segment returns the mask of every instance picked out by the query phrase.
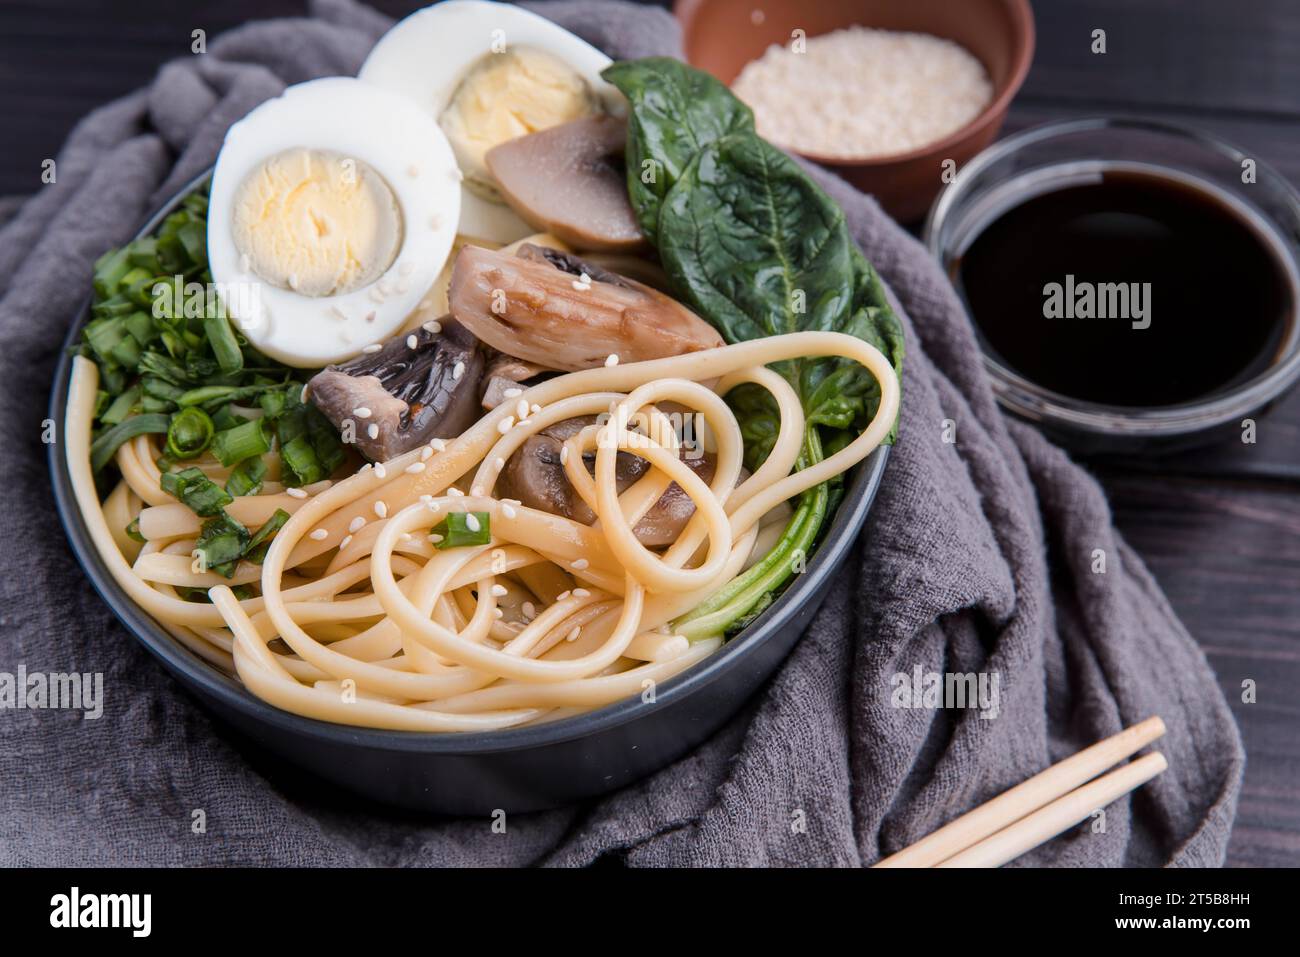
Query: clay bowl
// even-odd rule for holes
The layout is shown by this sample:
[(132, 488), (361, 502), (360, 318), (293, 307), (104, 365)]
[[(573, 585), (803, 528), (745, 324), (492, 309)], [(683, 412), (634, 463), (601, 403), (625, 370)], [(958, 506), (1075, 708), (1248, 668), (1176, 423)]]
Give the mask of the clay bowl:
[(943, 185), (944, 160), (953, 160), (959, 168), (996, 138), (1010, 104), (1028, 72), (1034, 50), (1034, 24), (1028, 0), (816, 0), (677, 0), (673, 8), (682, 25), (685, 54), (688, 62), (730, 84), (748, 62), (760, 56), (770, 45), (789, 43), (794, 30), (802, 29), (809, 38), (855, 24), (874, 28), (927, 33), (959, 43), (982, 61), (994, 85), (994, 99), (972, 123), (933, 144), (908, 152), (863, 159), (831, 158), (799, 150), (799, 154), (828, 168), (864, 192), (873, 194), (888, 212), (903, 223), (920, 220)]

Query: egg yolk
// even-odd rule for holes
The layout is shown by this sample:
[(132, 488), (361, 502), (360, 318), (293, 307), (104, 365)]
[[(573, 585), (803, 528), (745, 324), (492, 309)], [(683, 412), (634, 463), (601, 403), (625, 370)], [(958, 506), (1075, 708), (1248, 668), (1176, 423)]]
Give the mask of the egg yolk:
[(535, 48), (521, 47), (485, 55), (465, 75), (439, 121), (451, 144), (465, 178), (467, 186), (484, 198), (503, 203), (483, 158), (489, 149), (503, 142), (599, 112), (599, 104), (584, 78), (556, 56)]
[(362, 288), (382, 276), (394, 262), (402, 240), (401, 210), (387, 182), (365, 162), (330, 151), (303, 148), (285, 151), (266, 160), (245, 178), (236, 193), (232, 224), (234, 242), (248, 269), (267, 283), (311, 297), (333, 296)]

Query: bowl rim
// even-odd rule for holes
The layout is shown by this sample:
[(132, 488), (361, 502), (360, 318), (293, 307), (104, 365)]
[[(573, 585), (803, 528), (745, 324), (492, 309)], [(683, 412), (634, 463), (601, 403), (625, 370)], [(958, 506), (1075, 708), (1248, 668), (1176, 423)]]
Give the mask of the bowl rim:
[[(1218, 394), (1166, 406), (1122, 406), (1083, 400), (1050, 390), (1012, 370), (981, 346), (981, 359), (999, 403), (1019, 416), (1080, 435), (1166, 439), (1202, 434), (1258, 410), (1280, 396), (1300, 381), (1300, 303), (1296, 303), (1297, 325), (1289, 351), (1270, 367)], [(1197, 128), (1142, 115), (1097, 114), (1049, 121), (1027, 127), (992, 144), (964, 165), (935, 199), (924, 222), (920, 240), (942, 268), (946, 268), (941, 233), (956, 204), (967, 192), (967, 184), (992, 164), (1024, 147), (1064, 134), (1088, 132), (1103, 129), (1128, 129), (1172, 136), (1198, 143), (1236, 162), (1248, 158), (1255, 160), (1257, 177), (1267, 176), (1278, 184), (1295, 216), (1300, 220), (1300, 190), (1267, 163), (1215, 135)], [(1300, 244), (1288, 241), (1293, 267), (1300, 271)]]
[[(781, 147), (797, 155), (826, 167), (882, 168), (919, 161), (947, 152), (984, 132), (991, 125), (997, 124), (1005, 115), (1028, 75), (1036, 48), (1036, 26), (1030, 0), (997, 0), (1023, 29), (1023, 41), (1013, 47), (1014, 65), (1002, 89), (978, 115), (961, 127), (939, 140), (904, 152), (869, 157), (833, 156), (806, 151), (793, 147)], [(685, 33), (696, 13), (708, 0), (673, 0), (673, 13), (683, 29), (683, 59), (690, 64), (685, 47)]]
[[(181, 645), (120, 588), (96, 551), (73, 493), (63, 443), (50, 443), (47, 456), (56, 510), (75, 558), (92, 585), (126, 630), (168, 669), (189, 692), (209, 696), (246, 717), (303, 738), (346, 744), (382, 751), (469, 756), (529, 750), (592, 736), (646, 717), (683, 700), (742, 664), (751, 652), (790, 625), (806, 594), (814, 589), (856, 544), (886, 469), (890, 446), (881, 445), (856, 467), (828, 529), (805, 571), (752, 623), (713, 654), (657, 686), (654, 702), (644, 703), (637, 695), (592, 711), (551, 722), (490, 731), (445, 733), (380, 729), (332, 723), (284, 711), (256, 697), (234, 677), (228, 676)], [(91, 298), (88, 294), (68, 328), (56, 367), (48, 409), (49, 417), (61, 427), (65, 420), (73, 353), (89, 315)], [(149, 235), (188, 195), (211, 177), (211, 166), (185, 184), (144, 221), (131, 239)]]

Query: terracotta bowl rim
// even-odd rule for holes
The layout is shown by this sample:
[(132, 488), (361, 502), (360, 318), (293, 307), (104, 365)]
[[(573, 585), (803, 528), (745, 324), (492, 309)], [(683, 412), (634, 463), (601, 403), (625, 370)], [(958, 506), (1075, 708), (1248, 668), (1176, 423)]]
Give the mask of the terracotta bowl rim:
[[(1021, 36), (1013, 39), (1014, 66), (1000, 93), (971, 121), (942, 139), (906, 152), (870, 157), (830, 156), (788, 147), (791, 152), (821, 165), (832, 167), (880, 168), (908, 163), (942, 153), (979, 135), (988, 127), (1003, 120), (1012, 100), (1022, 86), (1031, 66), (1036, 44), (1035, 22), (1030, 0), (997, 0), (1011, 12), (1013, 18), (1022, 28)], [(674, 0), (672, 10), (684, 30), (697, 11), (708, 0)]]

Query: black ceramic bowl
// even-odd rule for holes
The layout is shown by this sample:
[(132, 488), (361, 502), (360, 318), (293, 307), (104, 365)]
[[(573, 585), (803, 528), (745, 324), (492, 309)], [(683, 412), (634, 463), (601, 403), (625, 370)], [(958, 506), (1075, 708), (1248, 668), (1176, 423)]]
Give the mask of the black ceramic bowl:
[[(863, 524), (885, 468), (888, 448), (880, 448), (856, 469), (839, 510), (808, 568), (752, 625), (709, 658), (659, 687), (653, 704), (634, 698), (582, 715), (536, 726), (482, 733), (436, 734), (366, 729), (323, 722), (280, 710), (251, 695), (242, 685), (183, 648), (121, 590), (99, 558), (75, 500), (62, 445), (50, 445), (49, 460), (57, 508), (74, 551), (93, 585), (126, 627), (189, 690), (222, 719), (269, 751), (334, 783), (376, 801), (426, 812), (485, 815), (500, 807), (515, 813), (552, 807), (611, 791), (662, 768), (706, 739), (756, 693), (794, 645), (824, 599), (835, 572), (845, 560)], [(63, 423), (72, 361), (67, 349), (56, 371), (49, 417)], [(190, 184), (143, 226), (138, 235), (148, 235), (206, 176)], [(67, 345), (74, 346), (89, 315), (89, 302), (70, 330)]]

